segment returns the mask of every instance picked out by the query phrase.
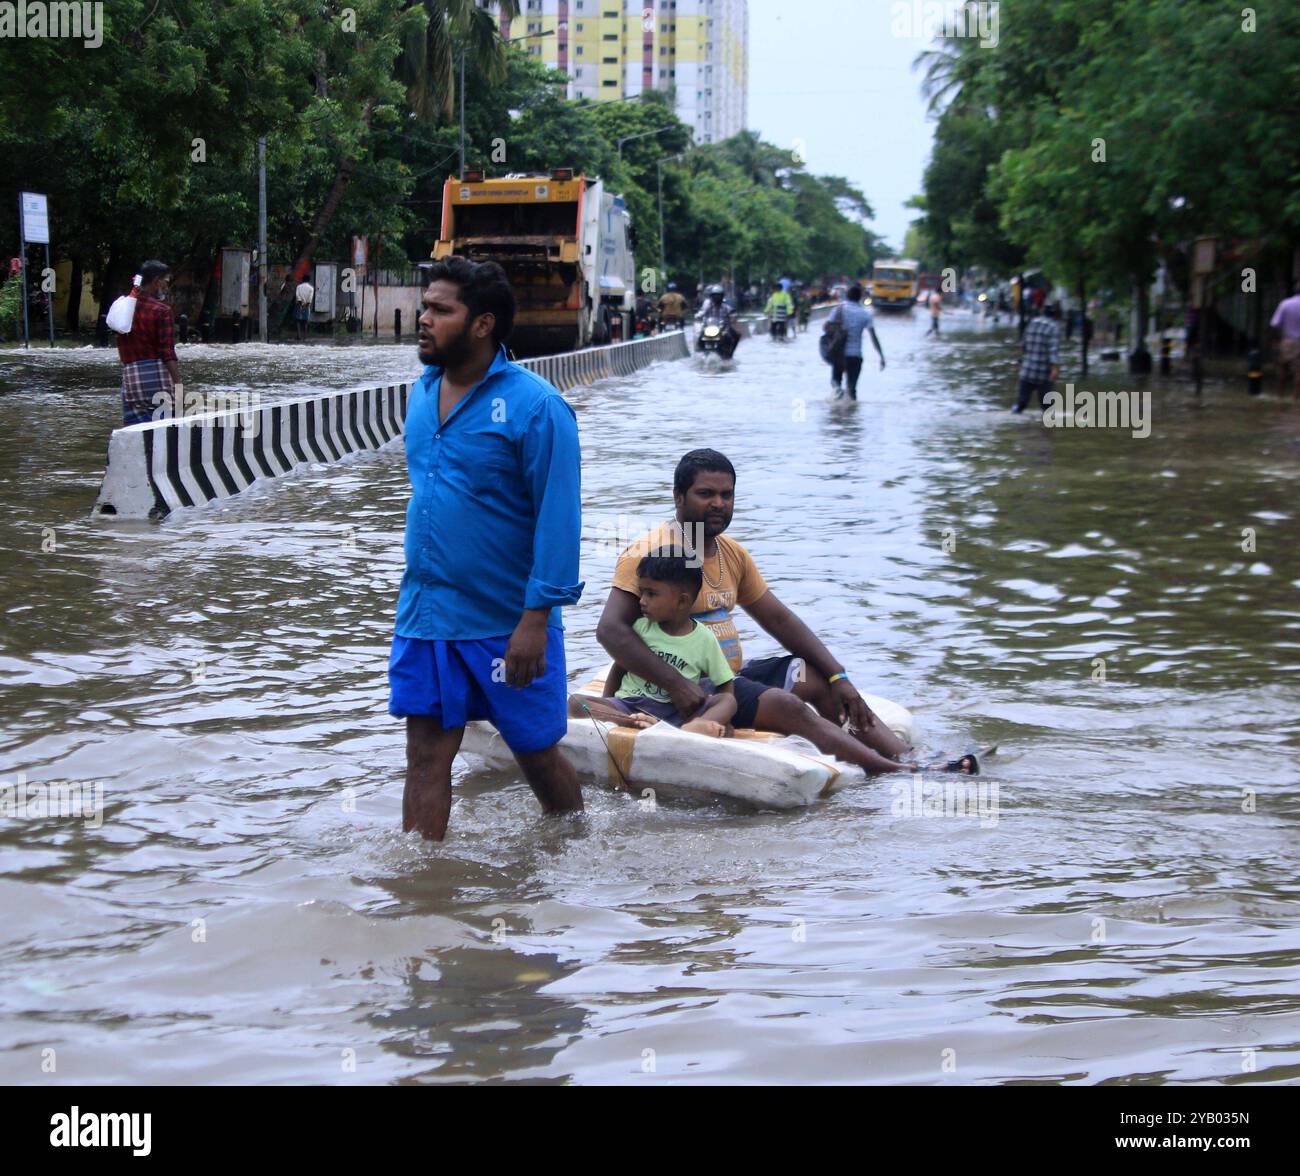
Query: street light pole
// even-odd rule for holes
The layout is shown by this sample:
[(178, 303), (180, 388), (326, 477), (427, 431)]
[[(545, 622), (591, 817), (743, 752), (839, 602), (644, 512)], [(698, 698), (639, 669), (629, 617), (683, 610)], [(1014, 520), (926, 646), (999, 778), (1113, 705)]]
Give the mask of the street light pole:
[(661, 133), (666, 130), (673, 129), (676, 124), (668, 125), (649, 131), (640, 132), (632, 135), (621, 137), (617, 139), (617, 149), (618, 157), (621, 161), (622, 155), (623, 144), (628, 141)]
[(267, 240), (266, 150), (266, 136), (261, 136), (258, 140), (259, 181), (258, 186), (259, 219), (258, 236), (258, 322), (259, 338), (262, 343), (268, 343), (268, 321), (266, 288), (268, 277)]
[(666, 282), (667, 279), (667, 263), (665, 241), (663, 206), (662, 171), (662, 164), (667, 161), (681, 159), (684, 153), (678, 153), (670, 156), (661, 156), (656, 162), (658, 202), (659, 237), (661, 264)]

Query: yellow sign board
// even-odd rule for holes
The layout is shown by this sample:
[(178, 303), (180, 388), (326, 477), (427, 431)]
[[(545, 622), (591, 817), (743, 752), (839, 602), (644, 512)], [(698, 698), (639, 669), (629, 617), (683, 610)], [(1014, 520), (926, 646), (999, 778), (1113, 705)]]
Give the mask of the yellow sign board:
[(450, 181), (448, 185), (451, 204), (577, 202), (581, 191), (581, 180), (559, 181), (538, 177), (529, 179), (484, 181), (474, 183)]

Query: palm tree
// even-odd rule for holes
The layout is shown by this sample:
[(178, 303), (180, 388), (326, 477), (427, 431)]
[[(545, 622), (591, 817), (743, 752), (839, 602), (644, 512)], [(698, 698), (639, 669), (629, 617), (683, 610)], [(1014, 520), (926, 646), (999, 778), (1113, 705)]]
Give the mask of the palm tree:
[(796, 167), (792, 152), (784, 150), (762, 140), (759, 134), (751, 130), (743, 130), (718, 145), (722, 154), (740, 169), (753, 184), (760, 187), (778, 187), (782, 172)]
[(940, 38), (936, 47), (921, 51), (913, 60), (913, 70), (925, 70), (920, 89), (928, 101), (928, 109), (931, 114), (938, 114), (949, 107), (969, 105), (970, 95), (966, 92), (968, 84), (975, 76), (979, 63), (977, 56), (970, 48), (979, 43), (973, 38)]
[[(408, 37), (394, 65), (394, 75), (406, 85), (408, 101), (419, 119), (433, 125), (449, 122), (455, 108), (458, 56), (454, 46), (460, 41), (472, 67), (493, 79), (502, 77), (505, 69), (504, 49), (493, 16), (470, 0), (412, 0), (405, 8), (424, 7), (425, 17), (422, 28)], [(355, 171), (360, 155), (359, 148), (339, 162), (335, 179), (313, 223), (310, 234), (293, 267), (293, 282), (300, 281), (307, 271), (316, 247), (331, 223)], [(358, 143), (363, 142), (379, 99), (371, 97), (362, 106)], [(497, 0), (501, 19), (516, 19), (520, 13), (519, 0)]]
[[(434, 126), (451, 120), (455, 107), (458, 57), (455, 41), (460, 40), (473, 67), (495, 83), (505, 75), (505, 60), (496, 22), (488, 11), (478, 7), (473, 0), (415, 0), (426, 12), (425, 26), (409, 37), (397, 64), (397, 77), (407, 85), (408, 102), (418, 118)], [(501, 20), (513, 20), (519, 16), (519, 0), (503, 0), (498, 5)]]

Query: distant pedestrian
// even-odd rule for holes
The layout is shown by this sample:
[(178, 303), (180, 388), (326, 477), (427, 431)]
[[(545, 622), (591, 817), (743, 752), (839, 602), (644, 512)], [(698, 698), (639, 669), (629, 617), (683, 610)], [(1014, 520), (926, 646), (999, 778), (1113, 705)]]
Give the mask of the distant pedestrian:
[(314, 297), (314, 286), (305, 278), (296, 286), (294, 314), (296, 333), (299, 341), (305, 341), (310, 320), (311, 309)]
[(1021, 413), (1036, 392), (1040, 408), (1044, 407), (1046, 396), (1059, 375), (1059, 330), (1055, 318), (1058, 309), (1053, 305), (1046, 308), (1046, 314), (1035, 316), (1027, 325), (1021, 341), (1022, 356), (1017, 403), (1011, 412)]
[(842, 354), (832, 368), (832, 383), (838, 400), (845, 394), (840, 383), (847, 374), (848, 397), (857, 400), (857, 385), (863, 362), (862, 332), (868, 331), (880, 361), (881, 371), (887, 366), (875, 329), (872, 312), (862, 305), (863, 287), (855, 282), (846, 292), (846, 299), (835, 306), (827, 320), (826, 331), (844, 330), (845, 338)]
[(148, 260), (141, 267), (130, 333), (117, 336), (117, 345), (122, 366), (121, 385), (123, 424), (129, 425), (181, 415), (177, 402), (182, 392), (176, 350), (176, 329), (172, 311), (165, 303), (170, 287), (170, 268), (162, 261)]
[(1287, 369), (1291, 371), (1292, 399), (1300, 400), (1300, 280), (1293, 283), (1290, 296), (1279, 303), (1269, 324), (1280, 332), (1279, 395), (1285, 395)]
[(931, 322), (930, 328), (927, 334), (939, 335), (939, 324), (942, 302), (942, 297), (940, 291), (936, 289), (929, 294), (928, 304)]

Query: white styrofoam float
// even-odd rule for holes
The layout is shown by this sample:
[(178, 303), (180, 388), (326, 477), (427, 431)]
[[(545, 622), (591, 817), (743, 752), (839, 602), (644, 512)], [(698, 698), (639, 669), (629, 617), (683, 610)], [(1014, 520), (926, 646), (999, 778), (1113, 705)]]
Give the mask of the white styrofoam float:
[[(738, 730), (736, 738), (715, 738), (682, 731), (662, 721), (642, 730), (585, 718), (570, 718), (567, 734), (560, 744), (583, 781), (641, 794), (648, 788), (657, 796), (709, 799), (723, 798), (766, 809), (791, 809), (805, 806), (832, 794), (862, 770), (820, 753), (803, 739), (750, 730)], [(509, 770), (517, 766), (507, 746), (489, 722), (468, 723), (460, 750), (479, 757), (490, 767)], [(862, 695), (879, 720), (910, 743), (913, 737), (913, 718), (908, 710), (884, 698)], [(583, 692), (600, 694), (600, 680), (583, 687)]]

